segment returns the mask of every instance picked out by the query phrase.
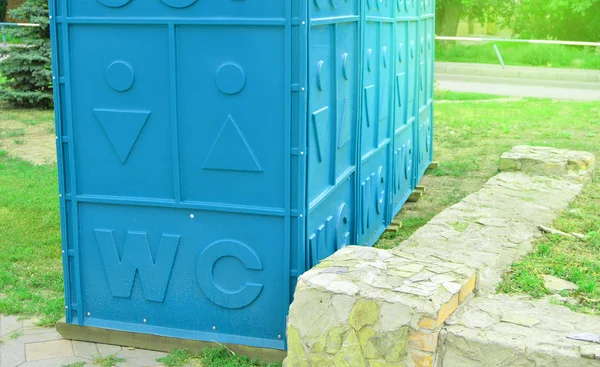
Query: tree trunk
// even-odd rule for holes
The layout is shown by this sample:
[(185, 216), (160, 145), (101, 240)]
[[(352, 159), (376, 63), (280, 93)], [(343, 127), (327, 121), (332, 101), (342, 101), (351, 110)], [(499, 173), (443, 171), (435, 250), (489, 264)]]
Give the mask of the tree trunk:
[(446, 0), (442, 6), (438, 8), (436, 22), (437, 27), (436, 34), (443, 36), (456, 36), (458, 29), (458, 27), (463, 10), (462, 0)]

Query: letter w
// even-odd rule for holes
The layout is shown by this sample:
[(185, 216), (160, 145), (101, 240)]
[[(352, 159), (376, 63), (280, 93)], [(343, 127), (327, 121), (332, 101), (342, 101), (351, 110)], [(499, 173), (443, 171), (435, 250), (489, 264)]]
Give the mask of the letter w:
[(113, 297), (129, 298), (133, 288), (136, 272), (139, 274), (145, 297), (149, 301), (163, 302), (165, 297), (180, 239), (180, 236), (172, 235), (162, 235), (159, 251), (154, 263), (146, 232), (128, 232), (121, 260), (118, 253), (112, 230), (104, 230), (96, 229), (95, 234)]

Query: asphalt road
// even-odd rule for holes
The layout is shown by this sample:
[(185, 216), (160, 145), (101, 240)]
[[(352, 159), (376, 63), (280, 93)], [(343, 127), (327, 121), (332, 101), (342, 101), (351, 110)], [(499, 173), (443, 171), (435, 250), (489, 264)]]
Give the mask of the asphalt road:
[(435, 77), (440, 89), (462, 92), (480, 93), (484, 93), (515, 97), (530, 97), (588, 101), (600, 101), (600, 83), (573, 82), (563, 81), (509, 78), (464, 75), (440, 74)]

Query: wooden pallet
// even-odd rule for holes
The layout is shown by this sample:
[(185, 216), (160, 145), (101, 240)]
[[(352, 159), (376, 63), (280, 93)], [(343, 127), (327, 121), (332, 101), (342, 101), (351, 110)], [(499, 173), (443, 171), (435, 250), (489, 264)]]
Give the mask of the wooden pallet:
[(429, 166), (427, 169), (427, 170), (432, 169), (438, 169), (439, 167), (439, 162), (435, 161), (433, 161)]
[(401, 220), (397, 216), (391, 223), (385, 231), (386, 232), (396, 233), (402, 228), (403, 224)]
[(417, 186), (413, 192), (409, 197), (407, 201), (412, 203), (416, 202), (421, 199), (421, 198), (424, 194), (426, 190), (424, 186), (420, 185), (418, 186)]

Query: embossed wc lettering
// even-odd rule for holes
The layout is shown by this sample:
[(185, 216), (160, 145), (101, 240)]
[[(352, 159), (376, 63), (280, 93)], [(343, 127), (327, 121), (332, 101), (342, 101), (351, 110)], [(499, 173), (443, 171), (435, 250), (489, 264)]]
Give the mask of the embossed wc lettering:
[[(315, 266), (323, 259), (331, 255), (337, 250), (344, 248), (350, 244), (350, 226), (349, 207), (343, 202), (338, 208), (334, 222), (334, 216), (329, 215), (322, 224), (318, 225), (316, 231), (309, 236), (309, 253), (307, 257), (307, 268)], [(335, 222), (335, 227), (332, 226)]]
[(96, 229), (95, 234), (97, 243), (99, 248), (111, 291), (114, 297), (129, 298), (131, 295), (136, 274), (139, 273), (145, 298), (150, 301), (163, 302), (172, 271), (173, 265), (180, 240), (180, 236), (174, 235), (162, 235), (159, 249), (155, 262), (153, 260), (146, 232), (128, 232), (122, 256), (120, 259), (112, 230)]
[[(154, 262), (146, 232), (128, 231), (121, 258), (119, 257), (113, 231), (104, 229), (95, 229), (95, 236), (113, 297), (127, 298), (131, 297), (136, 274), (139, 274), (144, 295), (147, 300), (157, 302), (163, 302), (166, 294), (181, 236), (164, 234), (162, 236), (158, 253)], [(226, 257), (233, 257), (239, 260), (247, 270), (258, 271), (263, 270), (263, 266), (257, 253), (248, 245), (239, 241), (229, 239), (215, 242), (206, 247), (199, 257), (196, 271), (199, 284), (206, 297), (216, 304), (225, 308), (236, 309), (246, 307), (257, 299), (262, 291), (264, 284), (247, 282), (239, 290), (229, 290), (220, 286), (215, 278), (214, 269), (217, 262)]]
[(367, 234), (373, 222), (374, 223), (372, 209), (374, 205), (377, 215), (381, 215), (384, 209), (384, 203), (386, 191), (385, 186), (385, 171), (383, 166), (381, 166), (377, 169), (377, 173), (374, 172), (361, 183), (361, 204), (362, 208), (361, 213), (361, 234)]

